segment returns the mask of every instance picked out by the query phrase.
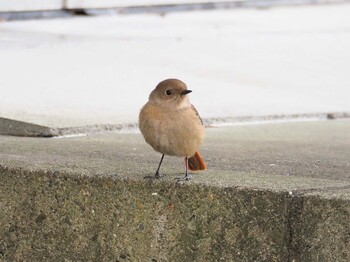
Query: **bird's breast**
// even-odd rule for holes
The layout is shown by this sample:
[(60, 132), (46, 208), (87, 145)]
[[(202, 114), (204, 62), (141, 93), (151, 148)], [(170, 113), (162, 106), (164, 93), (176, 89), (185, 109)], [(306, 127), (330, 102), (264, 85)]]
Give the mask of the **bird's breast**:
[(173, 110), (155, 106), (155, 105), (146, 104), (144, 108), (141, 110), (139, 120), (139, 127), (147, 143), (148, 143), (157, 151), (163, 154), (181, 156), (192, 156), (202, 142), (204, 137), (204, 127), (201, 125), (195, 112), (189, 107)]

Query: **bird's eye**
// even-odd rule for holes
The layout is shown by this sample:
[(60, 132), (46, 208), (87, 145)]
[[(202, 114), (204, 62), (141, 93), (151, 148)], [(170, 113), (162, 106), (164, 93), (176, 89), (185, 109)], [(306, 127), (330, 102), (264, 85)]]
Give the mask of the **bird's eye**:
[(166, 96), (167, 94), (169, 96), (173, 94), (173, 91), (171, 90), (166, 90), (165, 94), (166, 92)]

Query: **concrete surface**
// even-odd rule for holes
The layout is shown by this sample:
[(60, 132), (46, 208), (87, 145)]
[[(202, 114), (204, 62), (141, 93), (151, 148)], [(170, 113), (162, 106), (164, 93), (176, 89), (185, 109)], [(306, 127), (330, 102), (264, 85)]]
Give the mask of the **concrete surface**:
[(350, 120), (328, 120), (319, 122), (293, 123), (217, 128), (208, 128), (205, 143), (200, 150), (208, 165), (208, 171), (194, 174), (190, 183), (178, 184), (173, 179), (183, 175), (183, 159), (166, 157), (161, 170), (166, 176), (158, 181), (143, 178), (153, 174), (160, 158), (143, 140), (140, 134), (109, 134), (70, 138), (28, 138), (0, 136), (0, 259), (7, 261), (117, 261), (350, 261)]
[(251, 9), (184, 12), (162, 15), (157, 14), (121, 15), (98, 17), (82, 17), (71, 19), (0, 22), (0, 117), (9, 118), (54, 128), (82, 126), (101, 124), (120, 124), (136, 122), (140, 108), (145, 103), (150, 92), (158, 82), (166, 78), (175, 77), (184, 80), (193, 91), (190, 98), (203, 118), (242, 116), (257, 116), (313, 113), (350, 112), (349, 76), (350, 60), (350, 4), (337, 5), (290, 7), (267, 9)]
[(58, 130), (56, 129), (29, 123), (0, 117), (0, 135), (9, 135), (29, 137), (51, 137), (59, 135)]

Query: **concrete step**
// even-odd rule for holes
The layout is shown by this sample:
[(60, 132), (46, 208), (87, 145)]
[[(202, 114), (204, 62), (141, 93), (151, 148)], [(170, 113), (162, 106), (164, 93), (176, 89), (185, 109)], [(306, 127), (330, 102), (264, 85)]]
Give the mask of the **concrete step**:
[(0, 136), (0, 258), (4, 261), (246, 261), (350, 261), (350, 233), (349, 229), (350, 209), (350, 120), (334, 120), (329, 121), (216, 128), (208, 128), (206, 141), (200, 150), (208, 165), (208, 171), (193, 174), (193, 179), (187, 183), (175, 183), (174, 178), (183, 176), (183, 159), (166, 157), (161, 170), (166, 176), (159, 180), (145, 179), (153, 174), (160, 158), (143, 140), (140, 134), (109, 134), (70, 138), (28, 138)]

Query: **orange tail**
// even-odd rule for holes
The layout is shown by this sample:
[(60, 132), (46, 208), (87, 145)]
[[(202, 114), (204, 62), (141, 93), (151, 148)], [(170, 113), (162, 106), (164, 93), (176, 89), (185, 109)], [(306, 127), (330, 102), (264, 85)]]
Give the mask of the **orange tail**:
[(190, 158), (188, 160), (188, 166), (189, 170), (195, 171), (202, 170), (206, 170), (206, 168), (207, 168), (205, 163), (198, 151), (196, 151), (194, 155)]

